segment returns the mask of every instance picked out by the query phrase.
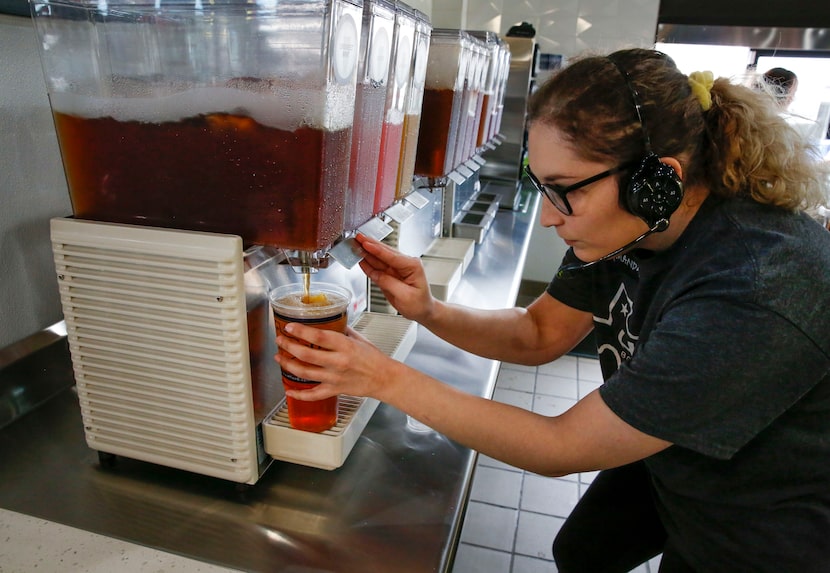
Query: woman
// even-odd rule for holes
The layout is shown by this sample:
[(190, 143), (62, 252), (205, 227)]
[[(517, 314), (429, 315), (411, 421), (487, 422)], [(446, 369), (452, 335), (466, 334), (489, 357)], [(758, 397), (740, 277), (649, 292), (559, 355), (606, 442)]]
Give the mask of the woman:
[(560, 572), (624, 572), (662, 552), (661, 572), (830, 572), (830, 314), (830, 234), (802, 211), (822, 201), (826, 175), (809, 157), (799, 136), (779, 118), (769, 98), (705, 73), (682, 75), (668, 56), (649, 50), (624, 50), (605, 57), (586, 57), (561, 70), (536, 92), (529, 107), (529, 175), (544, 196), (540, 219), (571, 246), (559, 271), (544, 294), (526, 309), (476, 310), (433, 300), (419, 262), (376, 242), (362, 238), (367, 255), (361, 266), (399, 311), (459, 347), (497, 360), (543, 365), (567, 352), (594, 329), (606, 383), (560, 416), (548, 417), (465, 394), (386, 357), (353, 332), (346, 336), (295, 326), (291, 333), (321, 347), (309, 350), (281, 337), (277, 342), (304, 363), (278, 356), (281, 366), (322, 384), (294, 397), (313, 400), (340, 393), (376, 397), (465, 445), (513, 465), (551, 476), (603, 469), (556, 537), (554, 555)]

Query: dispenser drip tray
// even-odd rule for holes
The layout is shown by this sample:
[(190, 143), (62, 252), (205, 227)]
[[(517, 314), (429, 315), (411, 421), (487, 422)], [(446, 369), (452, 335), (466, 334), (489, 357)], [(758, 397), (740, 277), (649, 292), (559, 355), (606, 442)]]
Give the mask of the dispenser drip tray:
[(469, 213), (461, 218), (461, 223), (467, 225), (476, 225), (480, 226), (486, 218), (485, 214), (475, 213)]
[[(292, 428), (289, 423), (286, 402), (282, 401), (271, 418), (262, 423), (265, 451), (276, 459), (313, 467), (330, 470), (340, 467), (345, 461), (378, 405), (379, 401), (369, 398), (340, 395), (337, 423), (330, 429), (320, 433), (308, 432)], [(412, 349), (417, 333), (417, 326), (414, 322), (399, 316), (389, 314), (366, 312), (359, 317), (352, 327), (368, 339), (387, 355), (402, 362)]]
[(479, 213), (467, 212), (462, 214), (458, 221), (453, 223), (453, 236), (457, 237), (473, 239), (480, 244), (490, 227), (493, 221), (494, 216), (484, 213)]
[(464, 238), (440, 237), (433, 241), (424, 253), (423, 257), (446, 259), (461, 261), (462, 267), (462, 274), (466, 271), (473, 258), (475, 251), (475, 241)]
[(431, 293), (436, 298), (443, 301), (447, 301), (450, 297), (461, 280), (463, 261), (444, 258), (434, 258), (425, 256), (421, 259)]

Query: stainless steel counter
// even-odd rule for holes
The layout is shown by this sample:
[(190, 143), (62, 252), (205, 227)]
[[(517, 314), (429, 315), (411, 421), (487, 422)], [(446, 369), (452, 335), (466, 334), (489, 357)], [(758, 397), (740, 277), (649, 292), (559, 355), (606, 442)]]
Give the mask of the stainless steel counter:
[[(0, 427), (4, 422), (2, 409), (35, 408), (0, 430), (0, 508), (225, 567), (251, 571), (421, 572), (450, 570), (475, 463), (475, 453), (413, 421), (397, 409), (381, 404), (341, 469), (327, 471), (276, 461), (256, 484), (244, 490), (230, 482), (120, 457), (112, 468), (100, 465), (97, 453), (86, 446), (65, 337), (58, 331), (40, 333), (24, 344), (25, 356), (9, 359), (10, 351), (0, 351), (0, 386)], [(535, 195), (526, 213), (500, 211), (451, 300), (478, 307), (495, 308), (512, 305), (517, 294), (537, 205)], [(417, 342), (405, 363), (473, 394), (491, 397), (499, 364), (455, 349), (419, 327)]]

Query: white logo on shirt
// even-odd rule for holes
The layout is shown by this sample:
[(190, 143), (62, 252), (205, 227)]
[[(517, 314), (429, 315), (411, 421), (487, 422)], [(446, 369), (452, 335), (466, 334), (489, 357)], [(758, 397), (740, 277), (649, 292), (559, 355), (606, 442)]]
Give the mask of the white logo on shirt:
[(624, 284), (620, 284), (619, 289), (609, 305), (607, 317), (594, 316), (594, 321), (611, 327), (612, 331), (616, 331), (616, 345), (606, 343), (597, 348), (600, 356), (605, 352), (609, 352), (615, 357), (617, 368), (624, 361), (631, 357), (638, 337), (631, 332), (629, 326), (629, 318), (633, 311), (633, 302), (628, 295)]

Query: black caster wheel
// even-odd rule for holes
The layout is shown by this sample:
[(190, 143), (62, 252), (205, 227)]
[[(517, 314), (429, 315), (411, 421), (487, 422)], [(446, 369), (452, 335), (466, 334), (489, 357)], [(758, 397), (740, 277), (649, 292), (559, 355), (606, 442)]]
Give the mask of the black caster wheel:
[(98, 456), (99, 462), (102, 467), (109, 468), (116, 466), (117, 455), (105, 452), (98, 451)]
[(252, 489), (252, 485), (245, 483), (236, 483), (234, 488), (237, 501), (244, 503), (248, 501), (250, 493)]

